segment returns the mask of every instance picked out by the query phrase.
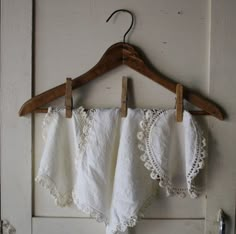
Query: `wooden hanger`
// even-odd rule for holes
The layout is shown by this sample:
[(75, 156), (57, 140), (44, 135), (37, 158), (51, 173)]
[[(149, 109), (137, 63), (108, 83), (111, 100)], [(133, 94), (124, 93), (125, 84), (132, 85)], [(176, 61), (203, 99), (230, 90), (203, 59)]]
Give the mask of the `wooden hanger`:
[[(113, 15), (118, 12), (123, 11), (127, 12), (131, 15), (132, 19), (131, 25), (127, 31), (124, 36), (123, 42), (117, 43), (108, 48), (98, 63), (87, 72), (72, 80), (72, 89), (78, 88), (102, 75), (121, 65), (126, 65), (164, 87), (175, 94), (176, 88), (177, 83), (166, 77), (159, 72), (154, 69), (147, 61), (142, 53), (134, 46), (125, 42), (125, 37), (132, 27), (134, 18), (132, 13), (127, 10), (121, 9), (113, 12), (107, 20), (107, 23)], [(47, 112), (47, 108), (39, 108), (58, 98), (65, 95), (66, 86), (64, 82), (62, 85), (57, 86), (30, 99), (24, 103), (19, 112), (19, 115), (22, 116), (32, 112)], [(207, 99), (185, 87), (184, 98), (185, 99), (194, 105), (203, 110), (204, 111), (194, 111), (190, 113), (200, 115), (209, 114), (223, 121), (224, 117), (222, 110), (215, 104), (211, 101)]]

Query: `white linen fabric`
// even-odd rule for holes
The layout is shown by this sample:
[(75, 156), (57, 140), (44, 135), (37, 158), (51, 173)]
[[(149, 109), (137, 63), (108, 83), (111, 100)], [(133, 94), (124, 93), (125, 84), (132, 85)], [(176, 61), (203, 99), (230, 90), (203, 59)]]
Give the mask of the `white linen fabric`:
[[(119, 108), (103, 109), (94, 109), (86, 110), (82, 107), (73, 110), (71, 119), (65, 118), (65, 109), (53, 108), (49, 107), (43, 123), (43, 136), (45, 140), (45, 145), (36, 181), (49, 190), (57, 205), (62, 206), (76, 205), (79, 209), (100, 221), (105, 223), (107, 234), (121, 233), (128, 232), (127, 228), (135, 226), (144, 209), (149, 205), (156, 192), (158, 185), (156, 179), (159, 179), (159, 185), (166, 188), (168, 195), (174, 194), (184, 197), (186, 189), (181, 187), (187, 180), (187, 188), (192, 198), (196, 197), (199, 192), (193, 181), (202, 167), (205, 154), (204, 147), (205, 143), (204, 138), (196, 123), (188, 112), (184, 112), (183, 123), (175, 123), (175, 110), (162, 110), (128, 109), (126, 118), (121, 118)], [(150, 173), (147, 169), (151, 170), (151, 180)], [(182, 177), (184, 172), (186, 176)]]
[(139, 158), (138, 140), (136, 136), (139, 129), (139, 123), (143, 118), (143, 111), (140, 109), (132, 109), (128, 108), (127, 113), (127, 117), (121, 119), (119, 148), (118, 152), (115, 175), (114, 182), (113, 193), (110, 216), (110, 222), (107, 228), (107, 233), (116, 233), (116, 231), (125, 232), (128, 227), (134, 227), (141, 216), (142, 218), (144, 209), (148, 207), (156, 194), (157, 190), (157, 182), (150, 180), (149, 173), (143, 165), (143, 162)]
[[(79, 209), (93, 217), (95, 217), (98, 222), (104, 222), (107, 226), (109, 222), (109, 216), (112, 196), (115, 168), (117, 155), (118, 139), (119, 139), (117, 130), (118, 128), (120, 112), (118, 108), (112, 109), (95, 109), (84, 118), (89, 121), (89, 126), (84, 125), (80, 134), (77, 135), (77, 141), (80, 145), (78, 154), (80, 158), (76, 166), (77, 170), (77, 174), (73, 192), (73, 200), (75, 204)], [(86, 142), (81, 142), (84, 132), (86, 136)], [(80, 118), (77, 118), (78, 124), (79, 127)]]
[(53, 109), (50, 107), (44, 119), (42, 133), (45, 144), (37, 176), (35, 180), (48, 190), (53, 197), (57, 205), (62, 207), (70, 205), (72, 202), (72, 192), (76, 176), (75, 164), (75, 160), (77, 156), (77, 152), (76, 131), (75, 121), (73, 121), (75, 116), (75, 112), (73, 110), (73, 116), (71, 120), (65, 118), (62, 112), (58, 109)]
[(205, 148), (206, 144), (206, 140), (201, 130), (189, 112), (184, 111), (183, 116), (183, 122), (176, 122), (176, 110), (145, 110), (143, 119), (140, 123), (140, 130), (137, 135), (140, 142), (138, 146), (141, 152), (142, 152), (140, 157), (147, 169), (151, 171), (150, 175), (153, 180), (158, 179), (160, 187), (165, 187), (167, 196), (176, 195), (180, 197), (186, 197), (186, 190), (192, 198), (196, 198), (201, 191), (195, 184), (195, 179), (204, 165), (204, 159), (206, 156), (206, 152)]
[(54, 197), (56, 204), (60, 206), (67, 206), (73, 203), (82, 211), (97, 219), (96, 221), (108, 223), (108, 218), (113, 186), (114, 173), (117, 154), (116, 132), (119, 119), (119, 108), (109, 109), (93, 109), (86, 111), (82, 106), (72, 111), (72, 118), (65, 118), (65, 109), (54, 109), (50, 108), (44, 120), (43, 127), (43, 134), (45, 141), (45, 145), (38, 173), (35, 180), (49, 190), (50, 194)]

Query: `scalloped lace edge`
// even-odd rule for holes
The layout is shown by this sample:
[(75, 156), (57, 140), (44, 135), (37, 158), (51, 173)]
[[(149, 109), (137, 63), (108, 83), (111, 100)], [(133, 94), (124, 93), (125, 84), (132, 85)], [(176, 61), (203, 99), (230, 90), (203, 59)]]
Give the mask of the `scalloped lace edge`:
[[(77, 136), (78, 148), (80, 152), (81, 158), (84, 153), (85, 153), (89, 135), (89, 132), (91, 128), (93, 121), (93, 117), (92, 113), (93, 113), (97, 110), (95, 109), (90, 109), (90, 110), (86, 112), (84, 108), (82, 106), (78, 108), (75, 111), (78, 115), (82, 127), (81, 131)], [(75, 161), (76, 169), (79, 162), (79, 157), (77, 157), (76, 156)]]
[(52, 196), (54, 200), (56, 205), (62, 207), (69, 206), (73, 203), (73, 199), (72, 198), (71, 193), (60, 194), (55, 183), (49, 176), (45, 175), (38, 175), (35, 179), (35, 181), (41, 185), (44, 188), (49, 191), (50, 195)]
[(201, 170), (204, 168), (205, 164), (204, 160), (207, 156), (206, 145), (206, 139), (204, 136), (203, 132), (200, 130), (199, 134), (196, 129), (196, 123), (195, 126), (195, 130), (198, 134), (198, 136), (200, 140), (199, 150), (194, 157), (194, 161), (190, 170), (187, 175), (187, 183), (188, 191), (190, 195), (192, 198), (196, 198), (200, 193), (200, 190), (195, 186), (194, 181), (194, 180)]
[(95, 218), (96, 221), (100, 223), (105, 223), (103, 224), (108, 225), (108, 219), (104, 213), (94, 208), (90, 205), (80, 202), (79, 198), (78, 198), (74, 192), (72, 192), (72, 195), (74, 203), (79, 210), (80, 210), (91, 217), (91, 218)]
[[(100, 223), (102, 222), (103, 223), (107, 226), (109, 226), (108, 218), (100, 211), (99, 211), (91, 206), (84, 203), (81, 203), (74, 192), (64, 194), (64, 195), (60, 194), (54, 181), (52, 181), (50, 177), (46, 175), (38, 175), (35, 179), (35, 181), (48, 191), (54, 200), (55, 204), (58, 206), (63, 207), (72, 205), (73, 202), (79, 210), (88, 215), (92, 218), (95, 218), (96, 221)], [(137, 223), (139, 219), (144, 217), (143, 213), (148, 206), (149, 208), (149, 206), (156, 195), (157, 192), (156, 189), (153, 189), (152, 195), (147, 199), (141, 207), (138, 212), (133, 212), (138, 214), (136, 214), (131, 216), (125, 220), (116, 225), (113, 225), (116, 227), (111, 228), (111, 233), (124, 232), (126, 231), (128, 227), (134, 227)]]
[[(78, 149), (80, 150), (80, 154), (78, 155), (83, 155), (85, 152), (90, 130), (93, 122), (93, 115), (90, 113), (95, 113), (97, 109), (91, 109), (87, 111), (83, 108), (85, 107), (80, 106), (80, 107), (73, 109), (73, 112), (77, 114), (82, 125), (81, 132), (77, 135)], [(52, 121), (56, 121), (56, 115), (60, 110), (64, 110), (66, 108), (54, 107), (48, 107), (48, 111), (45, 116), (42, 123), (42, 135), (44, 142), (46, 141), (48, 128), (50, 124)], [(75, 161), (76, 169), (80, 159), (80, 157), (76, 156), (78, 157), (75, 157)]]
[(62, 207), (69, 206), (73, 204), (75, 204), (77, 208), (92, 218), (95, 218), (97, 222), (104, 222), (106, 226), (108, 224), (108, 220), (104, 214), (91, 206), (88, 205), (80, 202), (73, 191), (69, 193), (63, 194), (65, 195), (60, 194), (55, 183), (49, 176), (45, 175), (38, 175), (35, 179), (36, 182), (40, 184), (43, 188), (47, 190), (53, 198), (56, 205)]
[[(74, 192), (64, 194), (64, 195), (60, 194), (54, 181), (52, 181), (50, 177), (46, 175), (38, 175), (35, 180), (38, 183), (44, 188), (48, 191), (54, 200), (56, 205), (62, 207), (68, 206), (72, 205), (73, 202), (79, 210), (88, 215), (92, 218), (95, 218), (96, 221), (100, 223), (102, 222), (103, 223), (107, 226), (109, 226), (108, 218), (100, 211), (99, 211), (91, 206), (84, 203), (81, 203)], [(149, 208), (149, 206), (156, 195), (157, 192), (156, 189), (153, 189), (152, 195), (147, 199), (141, 207), (138, 212), (133, 212), (138, 214), (136, 214), (131, 216), (125, 220), (116, 225), (113, 225), (116, 227), (111, 228), (111, 233), (124, 232), (126, 231), (128, 227), (134, 227), (137, 223), (139, 219), (144, 217), (143, 213), (148, 206)]]
[[(138, 146), (139, 150), (144, 153), (139, 158), (144, 162), (144, 166), (150, 171), (151, 171), (150, 176), (153, 180), (159, 180), (159, 186), (166, 189), (167, 196), (171, 196), (175, 195), (183, 199), (186, 195), (187, 190), (191, 198), (196, 198), (200, 194), (200, 190), (194, 185), (194, 179), (199, 173), (200, 169), (204, 169), (204, 160), (207, 154), (205, 150), (206, 144), (206, 139), (204, 136), (202, 131), (199, 133), (195, 130), (200, 140), (200, 151), (198, 151), (194, 157), (194, 162), (191, 169), (187, 176), (187, 188), (180, 188), (174, 187), (162, 170), (159, 166), (154, 163), (147, 148), (146, 141), (147, 135), (150, 130), (150, 119), (151, 123), (161, 114), (165, 112), (165, 110), (156, 110), (154, 109), (150, 110), (144, 110), (144, 119), (140, 123), (141, 132), (140, 130), (137, 134), (137, 139), (141, 142)], [(196, 121), (195, 126), (196, 129)]]
[(148, 208), (152, 202), (154, 198), (157, 194), (157, 190), (154, 188), (152, 193), (146, 200), (141, 207), (141, 208), (138, 209), (138, 211), (134, 212), (135, 213), (118, 224), (117, 225), (113, 225), (113, 227), (108, 228), (110, 229), (112, 234), (116, 234), (119, 232), (124, 232), (129, 228), (136, 226), (137, 222), (142, 218), (144, 217), (144, 214), (143, 214), (147, 207)]
[[(108, 218), (100, 211), (87, 204), (83, 203), (79, 200), (74, 192), (64, 194), (64, 195), (60, 194), (54, 181), (47, 175), (38, 175), (35, 179), (36, 182), (40, 184), (43, 188), (47, 190), (54, 200), (55, 204), (58, 206), (63, 207), (70, 206), (73, 204), (81, 211), (86, 214), (95, 219), (98, 223), (103, 223), (107, 226), (109, 226)], [(124, 232), (126, 231), (128, 227), (134, 227), (137, 223), (139, 219), (144, 217), (143, 213), (150, 205), (155, 196), (156, 196), (157, 192), (156, 188), (153, 188), (153, 191), (150, 197), (148, 197), (139, 210), (133, 215), (111, 228), (111, 233)]]

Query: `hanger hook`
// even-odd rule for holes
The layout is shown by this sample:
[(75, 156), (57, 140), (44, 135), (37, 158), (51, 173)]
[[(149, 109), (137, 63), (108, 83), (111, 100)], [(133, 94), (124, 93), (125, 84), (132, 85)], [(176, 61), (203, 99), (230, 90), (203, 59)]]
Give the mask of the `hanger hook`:
[(126, 32), (123, 37), (123, 43), (126, 43), (125, 40), (126, 37), (129, 32), (133, 26), (134, 22), (134, 16), (132, 12), (128, 10), (124, 9), (119, 9), (117, 10), (116, 10), (110, 15), (106, 21), (107, 23), (112, 17), (112, 16), (118, 12), (126, 12), (130, 14), (132, 19), (131, 21), (131, 25), (130, 26)]

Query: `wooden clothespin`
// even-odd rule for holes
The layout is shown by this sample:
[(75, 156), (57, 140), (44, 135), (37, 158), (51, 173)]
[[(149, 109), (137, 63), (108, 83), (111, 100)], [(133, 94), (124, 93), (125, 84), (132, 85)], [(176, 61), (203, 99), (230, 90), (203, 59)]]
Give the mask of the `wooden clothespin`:
[(73, 101), (72, 96), (72, 80), (71, 78), (67, 78), (66, 81), (66, 85), (65, 100), (66, 117), (67, 118), (71, 118), (72, 116)]
[(126, 117), (127, 115), (127, 111), (128, 95), (128, 78), (126, 77), (122, 77), (122, 88), (121, 103), (121, 117)]
[(179, 84), (177, 84), (176, 87), (176, 121), (178, 122), (182, 122), (183, 118), (183, 111), (184, 107), (183, 102), (183, 85)]

